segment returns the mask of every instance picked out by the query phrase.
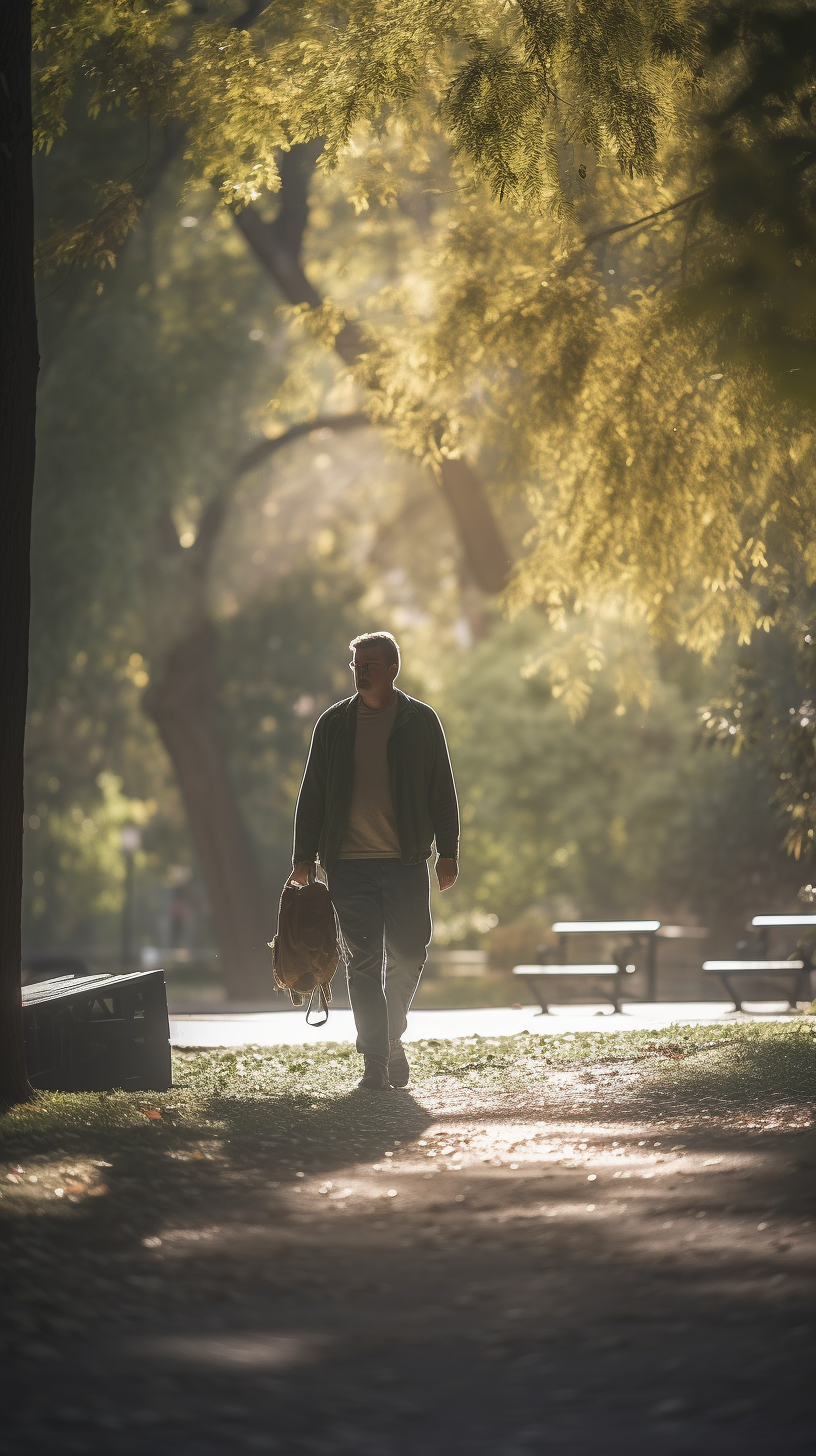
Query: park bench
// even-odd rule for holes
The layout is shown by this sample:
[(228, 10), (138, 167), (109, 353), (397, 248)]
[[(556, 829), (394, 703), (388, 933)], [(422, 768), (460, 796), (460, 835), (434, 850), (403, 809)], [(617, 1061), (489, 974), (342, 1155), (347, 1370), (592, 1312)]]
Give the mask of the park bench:
[[(816, 936), (816, 915), (758, 915), (752, 918), (752, 925), (759, 933), (759, 940), (762, 957), (754, 959), (742, 958), (729, 961), (708, 961), (703, 964), (703, 972), (717, 976), (734, 1002), (735, 1010), (741, 1011), (744, 993), (737, 990), (733, 983), (735, 977), (751, 980), (780, 980), (789, 1006), (795, 1009), (798, 1000), (811, 1000), (809, 974), (812, 968), (812, 954), (802, 955), (800, 946), (786, 960), (776, 960), (768, 957), (770, 929), (784, 927), (809, 928)], [(787, 991), (784, 985), (785, 980), (788, 984)]]
[[(659, 920), (629, 921), (611, 921), (580, 921), (556, 922), (552, 928), (559, 937), (559, 953), (562, 958), (558, 964), (544, 962), (534, 965), (521, 965), (514, 968), (514, 974), (530, 978), (531, 988), (545, 1013), (553, 994), (546, 978), (559, 978), (563, 981), (576, 977), (593, 977), (602, 984), (598, 987), (612, 1003), (616, 1012), (620, 1010), (624, 977), (637, 969), (631, 958), (637, 953), (638, 946), (646, 944), (647, 1000), (656, 1000), (657, 957), (657, 939), (697, 938), (708, 934), (704, 928), (661, 924)], [(611, 962), (575, 963), (567, 961), (568, 937), (574, 935), (601, 935), (605, 937), (626, 937), (628, 942)]]
[(589, 964), (566, 963), (559, 965), (519, 965), (513, 968), (513, 975), (531, 978), (531, 988), (541, 1008), (542, 1013), (550, 1013), (549, 1001), (554, 993), (549, 987), (553, 984), (550, 978), (592, 977), (608, 984), (603, 984), (600, 988), (612, 1004), (615, 1012), (619, 1012), (621, 997), (620, 984), (621, 976), (627, 972), (616, 964), (595, 963)]
[(742, 960), (707, 961), (703, 963), (703, 972), (717, 976), (733, 1001), (735, 1010), (741, 1012), (743, 995), (732, 983), (734, 977), (764, 980), (780, 978), (787, 979), (791, 990), (784, 995), (788, 1005), (795, 1008), (801, 990), (805, 969), (803, 960)]
[(575, 963), (566, 960), (569, 935), (594, 935), (640, 937), (645, 935), (651, 938), (660, 925), (659, 921), (572, 921), (555, 923), (552, 928), (559, 937), (559, 950), (562, 960), (557, 964), (547, 963), (516, 966), (512, 974), (530, 978), (530, 985), (543, 1013), (549, 1013), (549, 1004), (555, 992), (555, 984), (571, 981), (575, 984), (575, 978), (592, 978), (594, 990), (600, 990), (611, 1002), (615, 1011), (620, 1012), (622, 977), (635, 971), (635, 966), (627, 962), (628, 949), (614, 962)]
[(62, 1091), (167, 1090), (172, 1084), (168, 1013), (163, 969), (117, 975), (65, 976), (25, 986), (22, 991), (24, 1038), (29, 1081), (37, 1088)]

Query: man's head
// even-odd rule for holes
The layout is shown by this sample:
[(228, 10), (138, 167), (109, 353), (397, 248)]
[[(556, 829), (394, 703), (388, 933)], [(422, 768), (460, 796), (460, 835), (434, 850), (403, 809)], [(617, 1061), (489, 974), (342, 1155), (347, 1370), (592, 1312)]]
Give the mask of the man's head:
[(400, 650), (395, 638), (387, 632), (362, 633), (349, 644), (352, 654), (351, 666), (355, 680), (355, 685), (367, 706), (376, 708), (386, 705), (392, 698), (393, 684), (400, 668)]

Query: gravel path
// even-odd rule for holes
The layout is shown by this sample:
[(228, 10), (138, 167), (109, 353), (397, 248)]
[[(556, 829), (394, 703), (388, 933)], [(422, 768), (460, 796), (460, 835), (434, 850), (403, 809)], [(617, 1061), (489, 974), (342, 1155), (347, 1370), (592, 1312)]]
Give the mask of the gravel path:
[(323, 1098), (301, 1088), (283, 1117), (274, 1099), (252, 1096), (252, 1065), (239, 1063), (245, 1091), (211, 1097), (207, 1120), (191, 1114), (183, 1092), (128, 1101), (130, 1123), (69, 1113), (30, 1112), (7, 1128), (2, 1210), (10, 1252), (5, 1325), (11, 1336), (4, 1366), (16, 1399), (7, 1402), (0, 1452), (188, 1456), (264, 1451), (289, 1456), (534, 1456), (538, 1453), (791, 1453), (813, 1451), (812, 1375), (816, 1328), (816, 1143), (813, 1039), (805, 1037), (787, 1060), (760, 1046), (735, 1068), (717, 1048), (565, 1063), (492, 1081), (484, 1052), (473, 1071), (426, 1070), (414, 1088), (381, 1096), (345, 1089)]

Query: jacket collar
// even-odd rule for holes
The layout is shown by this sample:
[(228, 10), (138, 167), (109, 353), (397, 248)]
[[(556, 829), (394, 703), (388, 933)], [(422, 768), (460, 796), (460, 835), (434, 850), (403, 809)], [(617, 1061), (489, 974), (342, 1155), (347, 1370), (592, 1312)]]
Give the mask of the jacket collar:
[[(405, 721), (408, 717), (412, 716), (415, 710), (412, 699), (400, 689), (395, 689), (398, 701), (397, 712), (393, 731)], [(346, 717), (348, 725), (356, 728), (357, 712), (360, 699), (359, 693), (355, 692), (346, 702)]]

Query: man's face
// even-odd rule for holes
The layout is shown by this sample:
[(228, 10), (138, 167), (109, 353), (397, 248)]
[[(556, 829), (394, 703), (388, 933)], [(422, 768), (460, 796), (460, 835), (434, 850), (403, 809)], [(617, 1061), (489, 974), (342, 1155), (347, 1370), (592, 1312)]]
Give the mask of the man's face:
[(385, 662), (378, 647), (361, 647), (354, 649), (352, 661), (350, 665), (353, 672), (357, 691), (386, 686), (391, 681), (391, 669)]

